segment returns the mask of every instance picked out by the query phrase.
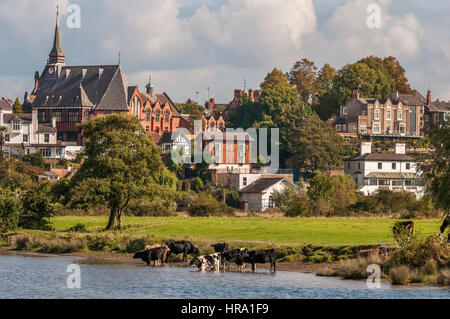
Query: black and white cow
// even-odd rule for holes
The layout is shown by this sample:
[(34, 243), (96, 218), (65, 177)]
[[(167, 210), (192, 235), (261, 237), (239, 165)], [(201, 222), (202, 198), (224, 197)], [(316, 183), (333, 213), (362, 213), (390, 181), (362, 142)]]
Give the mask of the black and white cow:
[(206, 255), (194, 257), (191, 261), (190, 264), (192, 266), (196, 266), (199, 271), (204, 272), (208, 266), (211, 270), (218, 272), (220, 271), (220, 261), (221, 257), (219, 252), (214, 254)]
[(276, 272), (276, 253), (275, 249), (271, 249), (269, 250), (263, 250), (249, 251), (248, 253), (248, 257), (244, 258), (244, 262), (249, 262), (252, 266), (252, 272), (256, 272), (256, 263), (270, 263), (270, 272)]
[(223, 243), (218, 243), (211, 245), (213, 248), (215, 253), (221, 253), (229, 251), (229, 246), (225, 242)]
[(165, 242), (164, 245), (165, 245), (171, 250), (168, 252), (167, 259), (168, 261), (168, 259), (172, 253), (176, 255), (183, 253), (183, 256), (182, 261), (185, 261), (186, 259), (187, 254), (192, 254), (199, 255), (199, 249), (197, 248), (189, 241), (181, 240), (183, 241), (175, 241), (171, 240)]
[(163, 265), (166, 258), (167, 253), (168, 255), (169, 250), (167, 247), (161, 246), (163, 247), (159, 247), (145, 250), (146, 251), (139, 252), (134, 254), (133, 258), (135, 259), (139, 258), (141, 259), (149, 265), (153, 261), (155, 267), (160, 261)]
[(245, 264), (245, 260), (249, 257), (247, 248), (239, 248), (231, 250), (221, 253), (221, 258), (224, 271), (226, 271), (229, 267), (229, 263), (234, 263), (238, 266), (240, 271), (245, 267), (244, 262)]

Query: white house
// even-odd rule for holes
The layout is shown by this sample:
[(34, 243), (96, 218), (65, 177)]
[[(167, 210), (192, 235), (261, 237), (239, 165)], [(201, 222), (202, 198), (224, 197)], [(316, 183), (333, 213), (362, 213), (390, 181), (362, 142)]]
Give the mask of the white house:
[(261, 178), (245, 187), (239, 191), (241, 195), (241, 200), (248, 202), (248, 209), (252, 211), (264, 211), (271, 208), (275, 208), (275, 205), (273, 199), (276, 191), (281, 192), (285, 189), (290, 186), (296, 186), (284, 178)]
[(37, 111), (33, 110), (32, 114), (26, 113), (13, 113), (0, 109), (0, 126), (6, 127), (5, 138), (5, 143), (2, 150), (8, 155), (17, 156), (21, 156), (32, 153), (41, 152), (44, 158), (55, 159), (64, 158), (65, 146), (61, 145), (57, 140), (56, 121), (54, 117), (51, 125), (41, 124), (38, 123)]
[(405, 154), (405, 144), (401, 143), (395, 144), (394, 153), (371, 153), (371, 142), (362, 142), (360, 154), (351, 157), (344, 160), (344, 172), (352, 176), (357, 186), (358, 190), (367, 195), (377, 192), (379, 189), (398, 190), (404, 190), (412, 192), (419, 198), (423, 196), (425, 189), (422, 178), (422, 172), (420, 169), (420, 164), (415, 157)]

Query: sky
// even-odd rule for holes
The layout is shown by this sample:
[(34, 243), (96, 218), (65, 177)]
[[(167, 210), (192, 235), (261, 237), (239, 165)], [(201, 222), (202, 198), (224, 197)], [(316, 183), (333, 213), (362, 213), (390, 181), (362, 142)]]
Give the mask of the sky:
[[(234, 89), (244, 87), (258, 89), (266, 74), (275, 67), (287, 72), (296, 61), (305, 57), (315, 62), (319, 68), (326, 62), (338, 69), (369, 55), (397, 57), (406, 70), (410, 85), (424, 94), (431, 88), (433, 99), (450, 100), (450, 1), (432, 0), (182, 0), (0, 0), (0, 96), (23, 99), (24, 91), (32, 91), (34, 72), (43, 70), (52, 45), (55, 24), (56, 6), (60, 6), (61, 39), (68, 65), (117, 64), (120, 51), (121, 65), (131, 85), (138, 85), (143, 91), (150, 75), (156, 92), (167, 92), (177, 103), (196, 98), (197, 90), (200, 104), (210, 96), (215, 98), (217, 103), (227, 103), (232, 99)], [(366, 21), (373, 12), (367, 12), (368, 6), (374, 4), (380, 6), (380, 28), (369, 28)], [(75, 3), (80, 9), (80, 28), (70, 27), (74, 11), (67, 12), (67, 8)]]

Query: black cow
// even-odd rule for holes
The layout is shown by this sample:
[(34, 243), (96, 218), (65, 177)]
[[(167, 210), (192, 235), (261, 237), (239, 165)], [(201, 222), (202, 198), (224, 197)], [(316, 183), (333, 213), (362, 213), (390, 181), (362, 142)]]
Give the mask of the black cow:
[(229, 251), (229, 246), (225, 242), (223, 243), (218, 243), (211, 245), (213, 248), (215, 253), (221, 253)]
[(135, 259), (140, 258), (149, 265), (153, 261), (155, 266), (157, 266), (157, 261), (161, 261), (163, 265), (169, 251), (166, 247), (162, 246), (164, 247), (160, 247), (144, 250), (146, 251), (139, 252), (134, 254), (133, 258)]
[(171, 240), (164, 243), (164, 244), (169, 247), (170, 251), (168, 252), (167, 259), (167, 261), (172, 253), (176, 255), (183, 253), (183, 257), (182, 261), (185, 261), (186, 259), (187, 254), (194, 254), (199, 255), (199, 249), (194, 246), (190, 241), (175, 241)]
[(240, 272), (243, 269), (245, 261), (249, 257), (247, 248), (238, 248), (221, 253), (221, 262), (223, 266), (224, 271), (229, 268), (229, 264), (232, 262), (239, 266)]
[(413, 235), (414, 229), (414, 222), (412, 221), (406, 221), (402, 222), (396, 222), (393, 227), (392, 229), (394, 236), (398, 236), (402, 233), (405, 232), (410, 234), (408, 235)]
[(276, 253), (275, 249), (272, 249), (268, 250), (263, 250), (249, 251), (248, 253), (248, 257), (244, 258), (244, 262), (249, 262), (252, 266), (252, 272), (255, 272), (256, 268), (256, 263), (270, 263), (270, 272), (276, 272)]

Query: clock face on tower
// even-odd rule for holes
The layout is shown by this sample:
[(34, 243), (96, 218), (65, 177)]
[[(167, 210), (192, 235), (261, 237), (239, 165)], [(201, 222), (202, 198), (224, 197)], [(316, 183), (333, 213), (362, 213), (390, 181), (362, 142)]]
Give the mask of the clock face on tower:
[(49, 68), (48, 66), (47, 73), (50, 75), (54, 75), (56, 70), (56, 67), (52, 66), (50, 66)]

